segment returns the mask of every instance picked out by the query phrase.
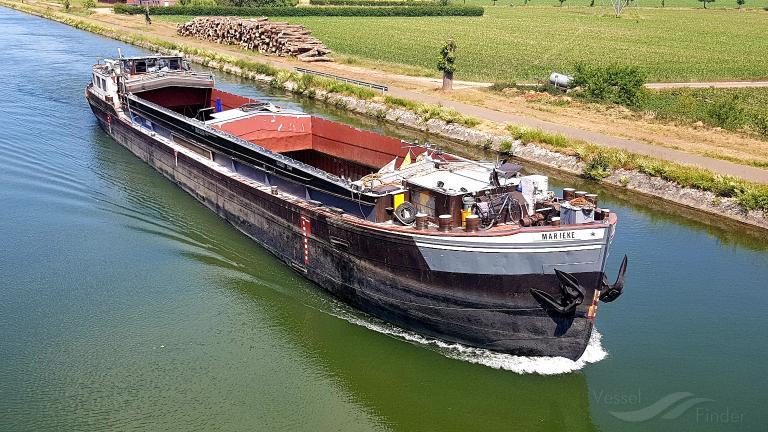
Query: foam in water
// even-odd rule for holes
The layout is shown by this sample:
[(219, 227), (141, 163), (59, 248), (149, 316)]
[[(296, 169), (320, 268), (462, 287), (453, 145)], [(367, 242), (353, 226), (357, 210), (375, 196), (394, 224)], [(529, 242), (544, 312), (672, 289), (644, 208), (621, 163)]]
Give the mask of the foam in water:
[(601, 344), (601, 333), (594, 329), (585, 351), (580, 358), (574, 361), (563, 357), (534, 357), (518, 356), (490, 351), (485, 349), (470, 347), (456, 343), (448, 343), (435, 339), (422, 336), (399, 328), (389, 324), (359, 317), (353, 316), (346, 311), (335, 308), (335, 315), (350, 322), (378, 332), (416, 343), (435, 347), (436, 351), (447, 357), (459, 360), (523, 374), (555, 375), (573, 372), (584, 368), (587, 364), (596, 363), (606, 358), (608, 353)]

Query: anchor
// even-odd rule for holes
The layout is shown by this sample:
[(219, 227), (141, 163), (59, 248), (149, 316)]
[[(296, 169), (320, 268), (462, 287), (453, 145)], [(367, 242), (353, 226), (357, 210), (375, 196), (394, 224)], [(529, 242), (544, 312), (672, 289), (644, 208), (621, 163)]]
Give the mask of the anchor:
[(566, 272), (555, 269), (555, 273), (558, 279), (561, 292), (561, 299), (557, 300), (547, 293), (537, 289), (531, 288), (530, 290), (532, 295), (546, 306), (562, 314), (568, 314), (574, 311), (576, 307), (582, 303), (585, 295), (585, 289), (581, 286), (576, 277)]
[(622, 261), (616, 281), (613, 285), (608, 284), (607, 278), (604, 274), (601, 285), (600, 300), (607, 303), (616, 300), (623, 292), (625, 272), (626, 272), (628, 259), (626, 255), (625, 255)]

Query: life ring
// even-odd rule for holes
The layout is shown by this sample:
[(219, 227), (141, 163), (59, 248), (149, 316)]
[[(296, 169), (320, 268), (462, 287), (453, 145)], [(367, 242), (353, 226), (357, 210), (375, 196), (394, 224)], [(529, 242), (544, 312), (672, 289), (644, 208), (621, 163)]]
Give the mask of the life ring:
[(395, 209), (394, 214), (397, 220), (404, 225), (409, 225), (413, 224), (416, 218), (417, 210), (415, 206), (411, 203), (406, 201), (402, 203)]

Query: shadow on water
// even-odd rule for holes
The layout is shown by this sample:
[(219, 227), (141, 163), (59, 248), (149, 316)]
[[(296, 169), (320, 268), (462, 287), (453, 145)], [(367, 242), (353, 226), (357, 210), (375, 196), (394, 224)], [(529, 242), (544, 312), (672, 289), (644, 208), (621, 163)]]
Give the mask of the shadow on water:
[[(577, 373), (555, 376), (521, 375), (447, 358), (434, 350), (380, 333), (340, 318), (367, 319), (359, 313), (341, 304), (316, 286), (300, 277), (279, 261), (117, 144), (97, 129), (93, 133), (92, 148), (103, 170), (119, 181), (112, 182), (125, 196), (132, 197), (134, 211), (120, 210), (128, 226), (140, 233), (161, 237), (177, 244), (179, 254), (209, 269), (203, 271), (224, 275), (215, 281), (218, 285), (234, 292), (247, 301), (267, 307), (260, 307), (261, 319), (277, 325), (281, 344), (299, 349), (303, 361), (313, 362), (391, 430), (462, 430), (477, 429), (564, 430), (585, 431), (596, 430), (590, 418), (587, 383), (583, 374)], [(159, 209), (144, 204), (173, 202)], [(133, 213), (152, 213), (151, 217), (136, 218)], [(245, 323), (253, 317), (239, 316)]]

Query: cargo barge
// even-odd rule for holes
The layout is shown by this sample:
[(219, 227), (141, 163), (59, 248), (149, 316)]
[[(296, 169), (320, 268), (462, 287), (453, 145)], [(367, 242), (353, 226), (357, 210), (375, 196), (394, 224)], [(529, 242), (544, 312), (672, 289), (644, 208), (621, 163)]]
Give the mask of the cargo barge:
[(219, 90), (210, 74), (194, 72), (180, 56), (159, 56), (110, 58), (93, 66), (93, 78), (84, 93), (101, 127), (111, 137), (304, 276), (349, 305), (380, 319), (416, 333), (443, 340), (515, 355), (579, 358), (591, 337), (599, 301), (613, 302), (623, 291), (626, 256), (614, 284), (607, 283), (605, 265), (617, 223), (617, 215), (598, 206), (597, 196), (566, 189), (560, 197), (549, 190), (547, 177), (521, 174), (521, 166), (505, 161), (474, 161), (416, 143), (410, 143)]

